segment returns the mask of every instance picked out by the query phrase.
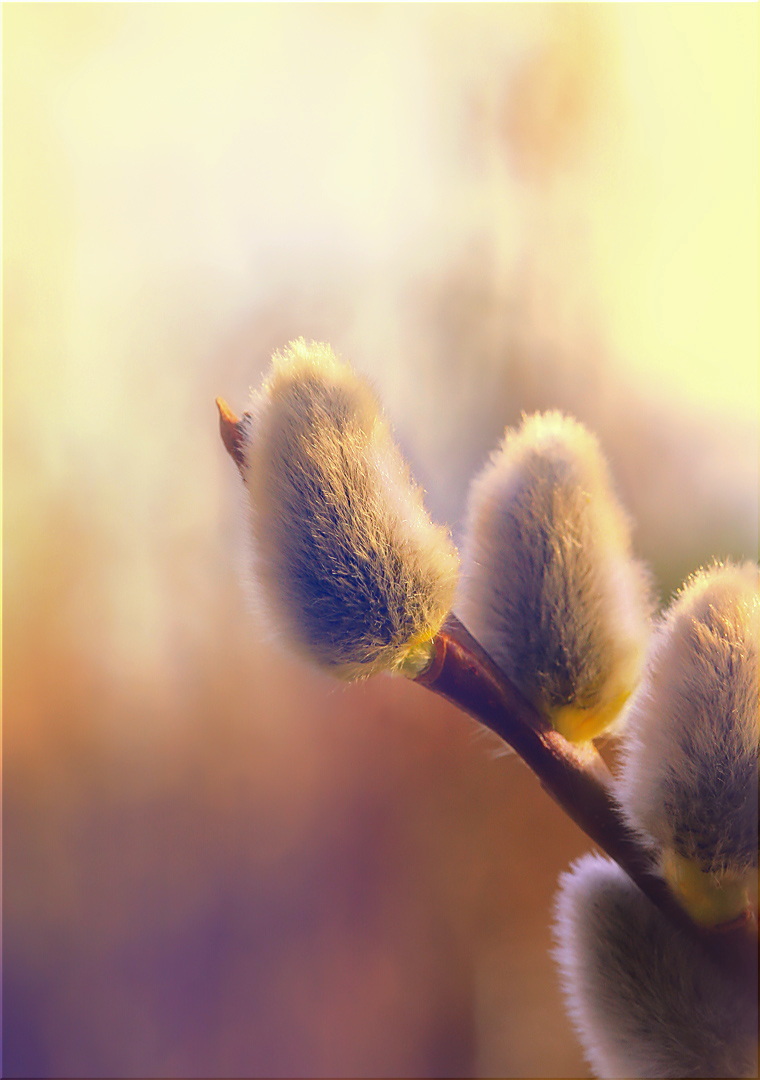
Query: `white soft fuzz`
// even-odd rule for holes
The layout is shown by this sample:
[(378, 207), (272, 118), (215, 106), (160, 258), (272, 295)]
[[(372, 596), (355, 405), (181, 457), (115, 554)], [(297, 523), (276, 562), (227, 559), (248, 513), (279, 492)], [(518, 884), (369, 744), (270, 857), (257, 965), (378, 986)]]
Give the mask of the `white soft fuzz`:
[(644, 679), (630, 707), (618, 795), (632, 824), (648, 837), (712, 874), (741, 874), (758, 865), (758, 788), (760, 617), (757, 568), (749, 563), (740, 566), (719, 565), (699, 572), (688, 581), (662, 619), (653, 637)]
[(746, 1077), (757, 1075), (757, 996), (743, 997), (724, 972), (718, 969), (693, 940), (669, 923), (613, 861), (590, 854), (577, 862), (570, 873), (562, 875), (556, 907), (556, 953), (568, 1009), (591, 1067), (599, 1078)]
[(520, 429), (507, 431), (503, 443), (471, 487), (458, 612), (467, 626), (516, 685), (536, 704), (552, 715), (563, 709), (577, 710), (582, 725), (584, 711), (604, 718), (597, 728), (609, 728), (638, 679), (648, 636), (651, 601), (648, 574), (631, 556), (628, 521), (613, 493), (608, 468), (594, 436), (578, 422), (555, 411), (526, 417)]
[(255, 577), (270, 621), (298, 651), (341, 677), (356, 678), (405, 665), (418, 647), (437, 633), (452, 604), (459, 559), (446, 531), (432, 524), (424, 508), (421, 491), (415, 487), (382, 419), (376, 398), (327, 345), (297, 340), (273, 357), (273, 367), (261, 390), (253, 396), (250, 420), (246, 422), (244, 477), (250, 497)]

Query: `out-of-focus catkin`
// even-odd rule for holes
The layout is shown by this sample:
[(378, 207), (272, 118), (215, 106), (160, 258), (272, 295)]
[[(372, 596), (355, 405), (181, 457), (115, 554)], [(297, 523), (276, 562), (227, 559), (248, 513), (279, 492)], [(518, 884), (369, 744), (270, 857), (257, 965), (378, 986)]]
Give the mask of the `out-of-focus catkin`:
[(341, 678), (354, 679), (383, 670), (417, 671), (430, 655), (430, 643), (452, 607), (459, 558), (445, 529), (433, 525), (368, 386), (325, 345), (298, 340), (274, 356), (272, 369), (261, 390), (254, 394), (242, 434), (242, 471), (250, 499), (254, 574), (269, 621), (295, 649)]
[(614, 494), (608, 469), (595, 437), (578, 422), (555, 411), (526, 417), (520, 429), (507, 431), (503, 443), (471, 487), (458, 612), (469, 629), (522, 692), (549, 716), (556, 728), (572, 741), (585, 742), (613, 727), (640, 674), (652, 606), (648, 572), (631, 556), (629, 523)]
[(568, 1008), (589, 1063), (597, 1076), (609, 1078), (669, 1077), (756, 1077), (757, 1053), (757, 1001), (735, 986), (730, 976), (711, 961), (698, 943), (659, 912), (615, 862), (595, 855), (586, 855), (562, 879), (557, 901), (556, 952)]

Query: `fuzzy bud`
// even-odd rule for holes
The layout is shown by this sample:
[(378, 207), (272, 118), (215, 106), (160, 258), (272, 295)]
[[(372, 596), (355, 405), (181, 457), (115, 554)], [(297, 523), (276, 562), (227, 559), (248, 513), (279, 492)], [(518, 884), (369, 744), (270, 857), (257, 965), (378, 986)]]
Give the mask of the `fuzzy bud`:
[(662, 869), (683, 904), (696, 920), (707, 925), (731, 920), (748, 904), (747, 894), (758, 864), (758, 794), (760, 615), (757, 568), (748, 562), (742, 566), (720, 565), (699, 572), (687, 582), (659, 624), (652, 641), (645, 677), (631, 705), (618, 795), (631, 824), (650, 842), (660, 848)]
[(459, 559), (445, 530), (433, 525), (385, 424), (372, 391), (325, 345), (298, 340), (273, 357), (273, 368), (244, 419), (240, 444), (241, 470), (250, 497), (254, 571), (268, 618), (294, 648), (338, 676), (350, 680), (383, 670), (419, 671), (431, 656), (431, 642), (452, 605)]
[(651, 607), (649, 576), (631, 556), (628, 522), (613, 493), (610, 476), (596, 439), (580, 423), (555, 411), (527, 417), (519, 430), (507, 431), (503, 443), (471, 487), (460, 612), (463, 622), (507, 675), (535, 705), (544, 711), (559, 731), (573, 742), (586, 742), (612, 727), (637, 681), (646, 645)]
[(730, 975), (715, 966), (696, 941), (669, 922), (612, 860), (588, 854), (561, 878), (555, 933), (558, 944), (556, 953), (569, 1012), (590, 1065), (597, 1076), (607, 1078), (751, 1077), (757, 1075), (757, 995), (735, 985)]

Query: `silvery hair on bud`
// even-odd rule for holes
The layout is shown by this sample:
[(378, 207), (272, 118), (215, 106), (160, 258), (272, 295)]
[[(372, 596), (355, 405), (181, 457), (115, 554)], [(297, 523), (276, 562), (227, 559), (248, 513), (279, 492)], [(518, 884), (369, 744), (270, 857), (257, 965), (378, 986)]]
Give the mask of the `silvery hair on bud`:
[(618, 794), (632, 825), (709, 873), (746, 872), (758, 865), (758, 787), (760, 616), (757, 567), (748, 562), (742, 566), (718, 565), (698, 572), (685, 584), (654, 633), (643, 681), (631, 704)]
[(747, 1077), (757, 1075), (757, 1001), (746, 997), (703, 952), (699, 944), (669, 922), (638, 889), (616, 863), (596, 855), (586, 855), (562, 878), (556, 906), (556, 953), (568, 1009), (589, 1062), (597, 1076), (607, 1078)]
[(244, 438), (244, 478), (250, 495), (255, 575), (269, 619), (294, 648), (341, 677), (353, 678), (403, 666), (414, 646), (436, 634), (452, 604), (459, 559), (446, 531), (433, 525), (381, 415), (374, 393), (325, 345), (298, 340), (273, 357), (273, 367), (260, 392), (254, 395)]
[(623, 702), (636, 681), (644, 653), (651, 607), (649, 578), (642, 565), (631, 558), (628, 520), (614, 496), (609, 472), (595, 437), (580, 423), (555, 411), (526, 417), (521, 428), (507, 431), (502, 444), (471, 487), (458, 614), (472, 633), (525, 695), (549, 712), (567, 706), (598, 711)]

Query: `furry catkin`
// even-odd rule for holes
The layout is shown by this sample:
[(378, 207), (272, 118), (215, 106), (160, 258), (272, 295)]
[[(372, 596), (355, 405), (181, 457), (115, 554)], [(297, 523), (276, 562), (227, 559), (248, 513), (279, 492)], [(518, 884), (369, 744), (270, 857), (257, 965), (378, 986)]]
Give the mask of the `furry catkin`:
[(758, 866), (758, 790), (760, 615), (757, 568), (749, 563), (740, 566), (719, 565), (700, 571), (688, 581), (662, 619), (653, 636), (645, 677), (631, 705), (618, 795), (630, 821), (645, 837), (663, 847), (664, 868), (681, 877), (691, 863), (697, 873), (737, 880)]
[(744, 995), (725, 972), (715, 966), (695, 941), (669, 923), (612, 860), (587, 854), (562, 879), (556, 907), (556, 953), (569, 1012), (590, 1065), (599, 1078), (756, 1077), (757, 1057), (757, 997)]
[(635, 684), (645, 649), (651, 605), (649, 579), (642, 566), (631, 558), (628, 522), (613, 493), (608, 470), (595, 438), (578, 422), (555, 411), (526, 418), (520, 430), (507, 431), (503, 443), (471, 487), (459, 612), (465, 624), (522, 692), (547, 713), (559, 730), (573, 741), (585, 741), (611, 727)]
[(382, 419), (375, 396), (326, 345), (297, 340), (273, 357), (273, 367), (261, 390), (254, 395), (243, 439), (243, 473), (250, 497), (254, 570), (268, 616), (292, 646), (339, 677), (354, 679), (385, 669), (412, 668), (438, 631), (452, 604), (459, 559), (445, 530), (434, 526)]

